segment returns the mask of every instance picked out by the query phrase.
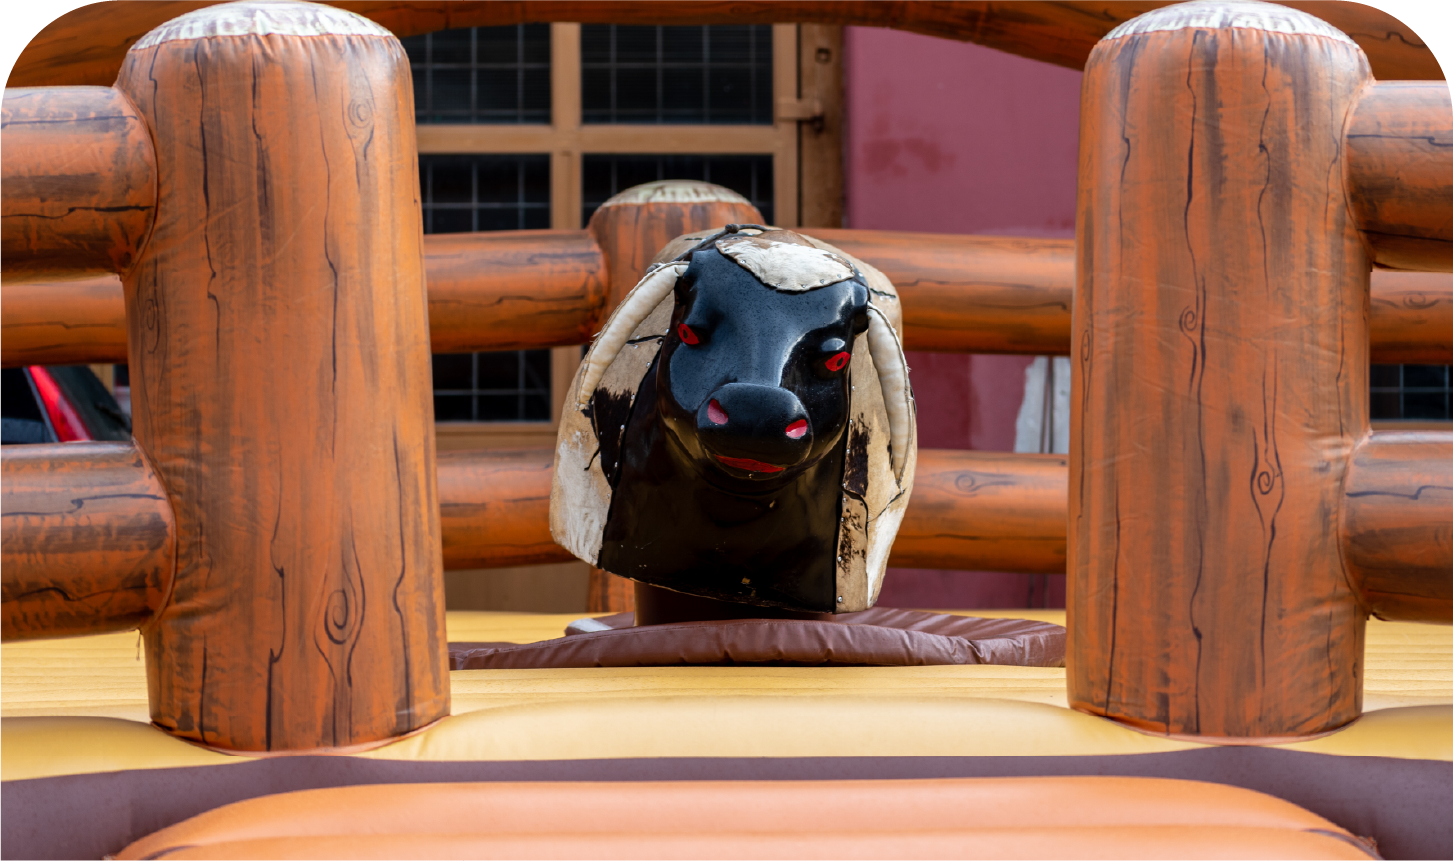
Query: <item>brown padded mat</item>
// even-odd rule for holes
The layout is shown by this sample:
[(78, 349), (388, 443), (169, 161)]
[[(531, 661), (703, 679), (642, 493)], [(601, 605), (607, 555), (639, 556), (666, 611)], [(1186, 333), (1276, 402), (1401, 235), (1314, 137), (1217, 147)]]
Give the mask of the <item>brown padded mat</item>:
[(793, 666), (908, 666), (974, 664), (1052, 667), (1064, 666), (1066, 632), (1062, 626), (1032, 620), (979, 618), (890, 608), (875, 608), (857, 613), (843, 614), (830, 621), (783, 619), (747, 619), (687, 622), (635, 627), (633, 614), (625, 613), (594, 620), (610, 629), (580, 632), (572, 625), (563, 638), (527, 644), (449, 643), (450, 670), (519, 669), (745, 664)]
[(1115, 777), (1035, 777), (882, 781), (674, 781), (613, 783), (449, 783), (354, 786), (263, 796), (212, 810), (143, 838), (117, 854), (119, 858), (450, 857), (816, 857), (872, 857), (1365, 858), (1376, 857), (1370, 845), (1327, 820), (1284, 800), (1236, 787), (1194, 781)]

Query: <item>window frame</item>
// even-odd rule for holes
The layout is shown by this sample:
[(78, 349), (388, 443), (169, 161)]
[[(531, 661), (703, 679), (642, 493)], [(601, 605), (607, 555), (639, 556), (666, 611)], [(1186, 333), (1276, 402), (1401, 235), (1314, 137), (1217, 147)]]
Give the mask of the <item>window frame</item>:
[[(582, 123), (580, 29), (579, 23), (552, 23), (551, 28), (551, 120), (549, 124), (421, 124), (416, 127), (419, 155), (550, 155), (550, 224), (553, 229), (582, 229), (584, 154), (741, 154), (773, 156), (774, 222), (785, 227), (801, 227), (804, 208), (813, 224), (840, 226), (842, 216), (841, 103), (841, 28), (815, 25), (772, 24), (773, 71), (772, 76), (773, 124), (748, 125), (586, 124)], [(551, 359), (552, 406), (550, 422), (435, 422), (439, 450), (540, 444), (555, 436), (566, 393), (580, 358), (580, 346), (553, 348)], [(827, 164), (812, 171), (810, 188), (804, 190), (799, 165), (804, 154)], [(822, 45), (835, 46), (823, 61)]]

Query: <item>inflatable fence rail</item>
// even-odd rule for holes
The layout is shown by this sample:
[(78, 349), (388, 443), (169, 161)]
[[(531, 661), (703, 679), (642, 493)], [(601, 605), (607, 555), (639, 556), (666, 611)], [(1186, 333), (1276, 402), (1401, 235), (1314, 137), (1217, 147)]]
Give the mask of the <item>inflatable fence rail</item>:
[[(406, 62), (391, 32), (362, 18), (299, 5), (257, 35), (278, 53), (264, 70), (250, 69), (254, 42), (208, 35), (224, 13), (154, 30), (127, 52), (115, 86), (8, 88), (4, 103), (5, 363), (128, 360), (134, 380), (135, 445), (69, 445), (4, 452), (4, 638), (29, 638), (143, 627), (156, 724), (221, 749), (292, 749), (380, 742), (447, 714), (441, 569), (565, 559), (547, 534), (548, 453), (434, 455), (427, 390), (429, 352), (583, 344), (660, 247), (679, 234), (761, 216), (736, 195), (704, 186), (666, 186), (621, 194), (585, 230), (421, 237)], [(1087, 63), (1076, 243), (832, 230), (819, 235), (885, 271), (901, 287), (910, 349), (1071, 353), (1075, 376), (1070, 457), (930, 451), (893, 560), (899, 564), (1061, 571), (1070, 575), (1070, 694), (1077, 707), (1163, 732), (1277, 738), (1325, 732), (1358, 716), (1364, 617), (1453, 622), (1453, 551), (1448, 540), (1453, 434), (1371, 434), (1366, 395), (1369, 360), (1453, 361), (1453, 287), (1449, 206), (1453, 117), (1444, 83), (1375, 80), (1359, 45), (1319, 20), (1297, 15), (1267, 30), (1206, 4), (1140, 17), (1096, 43)], [(1220, 29), (1267, 45), (1253, 57), (1194, 35)], [(746, 4), (744, 14), (785, 21), (809, 15), (807, 6)], [(251, 102), (215, 98), (209, 88), (240, 77), (252, 81)], [(908, 29), (961, 28), (924, 6)], [(51, 337), (65, 319), (87, 320), (72, 335)]]

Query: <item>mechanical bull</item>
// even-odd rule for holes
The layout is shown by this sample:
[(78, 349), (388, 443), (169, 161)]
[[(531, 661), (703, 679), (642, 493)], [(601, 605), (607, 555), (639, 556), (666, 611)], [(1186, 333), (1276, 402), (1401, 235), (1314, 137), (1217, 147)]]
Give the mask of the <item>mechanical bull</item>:
[(683, 237), (670, 244), (615, 311), (583, 360), (573, 383), (574, 403), (560, 422), (551, 504), (551, 531), (557, 543), (604, 570), (658, 587), (719, 600), (817, 613), (867, 610), (878, 596), (890, 548), (910, 495), (916, 449), (915, 409), (897, 330), (901, 317), (896, 290), (880, 272), (824, 243), (784, 230), (732, 225), (718, 234)]

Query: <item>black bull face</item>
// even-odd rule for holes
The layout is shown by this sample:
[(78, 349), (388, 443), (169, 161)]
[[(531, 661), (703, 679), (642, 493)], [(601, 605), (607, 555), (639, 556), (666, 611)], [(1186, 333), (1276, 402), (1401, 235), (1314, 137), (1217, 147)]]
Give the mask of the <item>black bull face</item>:
[(614, 489), (600, 553), (601, 568), (648, 583), (730, 601), (831, 613), (835, 603), (835, 549), (851, 388), (849, 369), (855, 340), (868, 327), (868, 291), (860, 277), (801, 292), (775, 291), (713, 248), (698, 251), (677, 283), (672, 323), (655, 361), (642, 382), (630, 412), (616, 468), (606, 472)]

